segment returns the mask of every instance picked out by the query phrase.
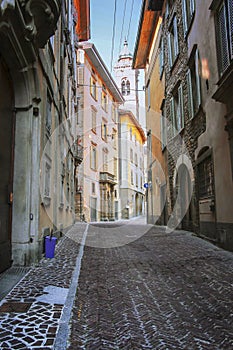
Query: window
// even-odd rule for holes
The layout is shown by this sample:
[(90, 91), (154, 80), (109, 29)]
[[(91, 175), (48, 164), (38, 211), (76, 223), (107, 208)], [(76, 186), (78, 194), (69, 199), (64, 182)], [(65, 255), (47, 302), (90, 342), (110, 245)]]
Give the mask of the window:
[(214, 178), (213, 165), (212, 158), (213, 157), (209, 156), (208, 157), (198, 164), (198, 183), (199, 197), (200, 199), (212, 197), (214, 194)]
[(132, 128), (130, 128), (130, 139), (132, 142)]
[(50, 189), (51, 173), (51, 165), (46, 162), (45, 165), (45, 179), (44, 192), (44, 196), (46, 197), (50, 197)]
[(101, 105), (104, 110), (107, 111), (107, 95), (105, 87), (103, 86), (102, 90), (101, 99)]
[(113, 101), (112, 106), (111, 115), (112, 119), (116, 124), (117, 121), (117, 109), (115, 104)]
[(216, 23), (217, 49), (217, 53), (219, 72), (220, 76), (222, 75), (233, 60), (233, 4), (232, 0), (224, 0), (219, 7), (216, 12)]
[(97, 151), (96, 144), (92, 144), (90, 150), (90, 163), (91, 169), (96, 170), (97, 170)]
[(189, 68), (187, 72), (187, 76), (188, 96), (188, 100), (189, 118), (193, 118), (196, 114), (198, 111), (201, 104), (201, 90), (200, 69), (200, 64), (199, 53), (197, 49), (198, 48), (195, 48), (190, 60), (189, 64)]
[(108, 151), (105, 147), (102, 151), (103, 163), (103, 170), (104, 172), (108, 172)]
[(132, 169), (131, 171), (131, 185), (133, 185), (134, 184), (133, 171)]
[(97, 100), (97, 82), (94, 76), (91, 76), (90, 81), (90, 93), (92, 97), (96, 100)]
[(127, 95), (130, 95), (130, 84), (129, 80), (127, 80), (126, 85), (126, 89)]
[(122, 95), (130, 95), (130, 84), (129, 79), (128, 81), (125, 77), (124, 79), (123, 77), (121, 85), (121, 89)]
[(162, 76), (164, 69), (164, 39), (162, 38), (160, 43), (159, 58), (159, 68), (160, 78), (161, 80)]
[(96, 119), (97, 113), (96, 109), (92, 106), (91, 108), (92, 120), (92, 130), (95, 134), (96, 132)]
[(171, 11), (173, 6), (174, 0), (167, 0), (166, 5), (166, 13), (165, 11), (166, 19), (168, 17)]
[(125, 95), (126, 94), (126, 90), (125, 81), (124, 79), (121, 84), (121, 89), (122, 95)]
[(173, 136), (174, 136), (182, 130), (184, 126), (184, 118), (183, 99), (183, 91), (182, 86), (181, 84), (175, 92), (174, 92), (173, 96), (170, 101), (170, 111), (172, 127), (173, 132)]
[(106, 143), (107, 141), (107, 123), (104, 119), (102, 122), (101, 129), (101, 137)]
[(114, 129), (112, 129), (112, 133), (113, 147), (115, 149), (117, 149), (117, 131)]
[(171, 25), (169, 30), (168, 41), (169, 57), (169, 61), (170, 67), (173, 67), (174, 64), (177, 57), (178, 57), (179, 51), (178, 35), (177, 18), (175, 14), (171, 23)]
[(46, 126), (46, 132), (49, 136), (51, 134), (52, 120), (52, 116), (51, 112), (52, 108), (52, 102), (48, 94), (47, 95), (46, 112), (46, 122), (45, 120)]
[(183, 20), (184, 34), (186, 35), (189, 29), (194, 15), (195, 9), (195, 0), (182, 0), (182, 6), (183, 16)]
[(136, 153), (135, 154), (135, 165), (138, 166), (138, 157)]
[(95, 194), (95, 183), (92, 183), (92, 194)]
[(132, 164), (133, 162), (133, 151), (134, 150), (130, 149), (130, 160)]

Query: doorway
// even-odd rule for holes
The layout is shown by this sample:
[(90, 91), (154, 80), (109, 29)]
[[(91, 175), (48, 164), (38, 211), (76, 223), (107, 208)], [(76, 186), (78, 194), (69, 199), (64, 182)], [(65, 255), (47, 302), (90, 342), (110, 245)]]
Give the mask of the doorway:
[(13, 89), (9, 72), (7, 67), (0, 55), (0, 134), (0, 158), (1, 162), (0, 181), (0, 273), (10, 267), (12, 262), (11, 245), (11, 236), (12, 214), (13, 186), (13, 170), (14, 148), (14, 112), (13, 114), (14, 98)]

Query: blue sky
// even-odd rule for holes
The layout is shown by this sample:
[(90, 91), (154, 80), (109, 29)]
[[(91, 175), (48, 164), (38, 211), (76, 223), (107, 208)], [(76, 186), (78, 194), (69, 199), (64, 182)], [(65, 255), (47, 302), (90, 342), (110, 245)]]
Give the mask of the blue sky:
[[(90, 0), (91, 12), (91, 37), (90, 41), (94, 43), (110, 72), (111, 70), (112, 38), (113, 34), (114, 10), (115, 0)], [(124, 39), (128, 36), (128, 40), (130, 52), (133, 54), (135, 45), (140, 15), (142, 0), (117, 0), (115, 35), (114, 45), (113, 66), (118, 59), (120, 42), (122, 40), (121, 50), (123, 47)], [(126, 3), (126, 9), (125, 14), (124, 25), (123, 27), (123, 17), (125, 5)], [(131, 24), (130, 21), (132, 5), (133, 5)], [(122, 32), (122, 25), (124, 30)], [(129, 23), (130, 25), (130, 31), (129, 28)]]

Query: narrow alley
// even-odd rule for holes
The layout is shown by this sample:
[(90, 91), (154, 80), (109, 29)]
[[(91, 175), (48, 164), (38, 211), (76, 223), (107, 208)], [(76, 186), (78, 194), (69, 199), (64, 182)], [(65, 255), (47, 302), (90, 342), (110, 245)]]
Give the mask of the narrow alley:
[(126, 221), (94, 224), (76, 223), (59, 242), (56, 248), (54, 259), (44, 259), (28, 273), (2, 301), (0, 308), (0, 349), (67, 349), (71, 350), (84, 349), (115, 349), (141, 350), (146, 349), (231, 349), (233, 345), (232, 325), (233, 321), (232, 307), (233, 293), (232, 285), (233, 277), (233, 254), (225, 251), (185, 231), (165, 232), (165, 227), (161, 227), (143, 224), (143, 217)]

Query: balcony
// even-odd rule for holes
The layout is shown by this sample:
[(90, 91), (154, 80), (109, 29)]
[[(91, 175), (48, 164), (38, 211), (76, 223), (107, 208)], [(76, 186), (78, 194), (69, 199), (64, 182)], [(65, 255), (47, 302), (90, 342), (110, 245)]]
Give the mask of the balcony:
[(84, 152), (83, 146), (79, 145), (75, 145), (73, 153), (75, 161), (75, 165), (77, 166), (81, 164), (83, 160)]
[(117, 183), (114, 175), (108, 172), (100, 172), (99, 177), (99, 182), (102, 183), (107, 183), (115, 185)]

